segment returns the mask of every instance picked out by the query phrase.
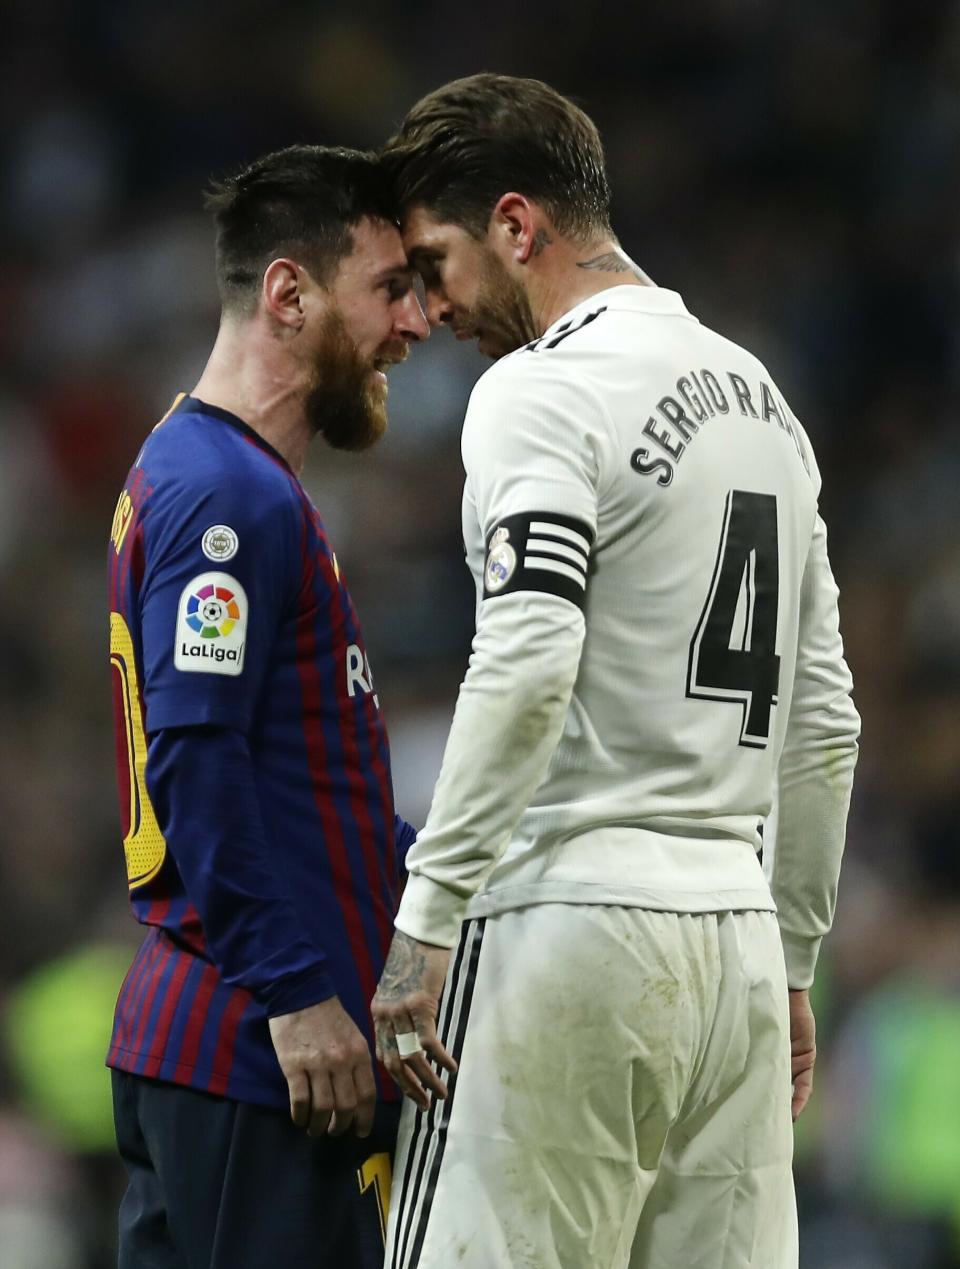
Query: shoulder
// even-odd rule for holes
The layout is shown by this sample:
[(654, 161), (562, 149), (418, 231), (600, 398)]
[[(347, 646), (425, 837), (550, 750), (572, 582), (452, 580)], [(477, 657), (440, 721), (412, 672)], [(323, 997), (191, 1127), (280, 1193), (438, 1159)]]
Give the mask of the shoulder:
[(530, 346), (518, 350), (494, 364), (475, 385), (467, 410), (462, 437), (462, 458), (468, 474), (491, 466), (516, 470), (547, 465), (578, 465), (596, 475), (607, 468), (615, 433), (610, 415), (591, 370), (580, 356), (570, 356), (561, 345), (542, 356)]
[(261, 550), (272, 543), (282, 550), (291, 545), (303, 514), (296, 481), (289, 469), (240, 432), (200, 416), (183, 413), (170, 417), (151, 434), (139, 458), (151, 490), (146, 518), (148, 555), (156, 548), (164, 554), (194, 540), (204, 543), (204, 554), (208, 559), (228, 558), (238, 541), (248, 544), (258, 540)]
[(156, 428), (144, 446), (141, 459), (153, 488), (168, 500), (186, 504), (203, 501), (213, 501), (242, 509), (246, 517), (261, 518), (286, 507), (295, 508), (298, 504), (297, 481), (288, 468), (243, 433), (202, 415), (183, 412), (171, 417)]
[(532, 415), (547, 424), (551, 420), (561, 424), (566, 420), (583, 422), (605, 413), (605, 407), (588, 368), (582, 358), (565, 353), (562, 347), (541, 356), (534, 345), (528, 345), (502, 358), (483, 374), (474, 387), (467, 407), (465, 433), (480, 419), (485, 430), (492, 426), (509, 426), (510, 420)]

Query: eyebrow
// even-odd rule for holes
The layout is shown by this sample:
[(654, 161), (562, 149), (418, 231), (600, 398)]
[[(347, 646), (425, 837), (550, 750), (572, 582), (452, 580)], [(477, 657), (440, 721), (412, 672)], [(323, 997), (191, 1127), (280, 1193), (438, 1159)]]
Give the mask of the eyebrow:
[(405, 262), (389, 266), (383, 270), (376, 276), (374, 285), (378, 285), (389, 280), (395, 279), (399, 281), (404, 280), (412, 283), (412, 276), (415, 270), (412, 266)]

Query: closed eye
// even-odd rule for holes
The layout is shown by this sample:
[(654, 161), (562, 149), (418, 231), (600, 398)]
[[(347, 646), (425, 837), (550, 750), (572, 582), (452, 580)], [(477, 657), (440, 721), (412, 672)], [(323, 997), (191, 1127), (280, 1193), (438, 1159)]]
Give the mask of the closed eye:
[(426, 287), (436, 287), (440, 282), (440, 271), (439, 266), (443, 259), (443, 255), (438, 252), (422, 250), (414, 250), (410, 256), (410, 264), (420, 275)]

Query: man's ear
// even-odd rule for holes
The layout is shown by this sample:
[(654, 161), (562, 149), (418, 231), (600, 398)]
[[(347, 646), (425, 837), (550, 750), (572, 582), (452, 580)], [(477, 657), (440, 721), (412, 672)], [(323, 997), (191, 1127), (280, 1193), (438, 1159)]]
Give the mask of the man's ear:
[(273, 320), (293, 331), (297, 331), (303, 326), (304, 316), (301, 293), (304, 277), (301, 268), (290, 258), (278, 258), (270, 262), (263, 275), (262, 288), (262, 299), (265, 310)]
[(514, 191), (501, 196), (493, 210), (489, 229), (495, 244), (504, 249), (519, 263), (526, 263), (533, 254), (537, 254), (537, 221), (542, 218), (534, 204), (524, 196)]

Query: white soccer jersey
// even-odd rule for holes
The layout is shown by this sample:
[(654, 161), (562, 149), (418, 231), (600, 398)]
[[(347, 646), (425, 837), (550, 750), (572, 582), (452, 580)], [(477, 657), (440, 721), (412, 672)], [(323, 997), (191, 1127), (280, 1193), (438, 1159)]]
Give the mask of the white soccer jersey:
[[(535, 342), (494, 364), (473, 391), (463, 432), (465, 546), (478, 593), (477, 632), (428, 822), (408, 858), (409, 880), (396, 925), (422, 941), (451, 945), (463, 915), (482, 916), (538, 902), (605, 903), (692, 912), (778, 907), (791, 987), (810, 983), (820, 938), (831, 923), (859, 726), (838, 628), (837, 597), (817, 507), (820, 482), (810, 443), (764, 366), (752, 354), (699, 324), (669, 289), (628, 285), (611, 288), (576, 306)], [(779, 782), (778, 839), (765, 879), (757, 854)]]

